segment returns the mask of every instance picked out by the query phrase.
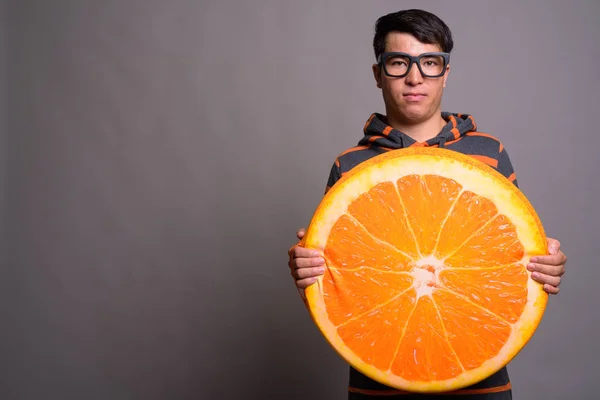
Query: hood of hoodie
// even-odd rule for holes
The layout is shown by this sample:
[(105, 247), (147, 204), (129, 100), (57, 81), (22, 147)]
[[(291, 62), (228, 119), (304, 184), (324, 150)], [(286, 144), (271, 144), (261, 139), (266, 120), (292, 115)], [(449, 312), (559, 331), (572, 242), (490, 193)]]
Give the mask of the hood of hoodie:
[[(364, 131), (364, 137), (359, 141), (358, 145), (377, 145), (383, 147), (396, 149), (408, 147), (416, 143), (414, 139), (402, 132), (388, 125), (386, 117), (378, 113), (373, 113), (365, 124)], [(437, 135), (422, 144), (424, 146), (435, 146), (444, 147), (445, 143), (458, 139), (463, 136), (468, 132), (475, 131), (477, 127), (474, 120), (471, 115), (456, 113), (442, 112), (442, 117), (447, 123)]]

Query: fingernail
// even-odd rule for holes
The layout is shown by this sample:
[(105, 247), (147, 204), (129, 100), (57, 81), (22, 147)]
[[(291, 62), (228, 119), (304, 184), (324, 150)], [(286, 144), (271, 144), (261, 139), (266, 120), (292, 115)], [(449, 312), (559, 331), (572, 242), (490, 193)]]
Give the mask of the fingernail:
[(323, 267), (317, 269), (317, 273), (322, 274), (324, 274), (326, 269)]
[(321, 255), (319, 252), (315, 251), (313, 252), (312, 253), (312, 257), (320, 257)]
[(532, 275), (532, 277), (537, 279), (538, 277), (539, 279), (539, 273), (535, 272), (533, 272)]
[(533, 257), (529, 260), (534, 263), (538, 261), (539, 260), (535, 257)]
[(527, 268), (529, 271), (533, 271), (535, 267), (534, 266), (533, 264), (529, 264), (528, 263)]
[(323, 265), (325, 261), (323, 258), (317, 258), (315, 262), (317, 266), (319, 265)]

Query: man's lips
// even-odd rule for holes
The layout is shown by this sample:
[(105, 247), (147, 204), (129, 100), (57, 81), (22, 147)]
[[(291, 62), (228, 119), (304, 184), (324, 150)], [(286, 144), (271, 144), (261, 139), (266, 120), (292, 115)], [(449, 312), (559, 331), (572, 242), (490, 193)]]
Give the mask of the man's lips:
[(405, 98), (408, 100), (414, 100), (412, 101), (419, 100), (420, 100), (426, 97), (426, 94), (422, 93), (404, 93), (403, 96)]

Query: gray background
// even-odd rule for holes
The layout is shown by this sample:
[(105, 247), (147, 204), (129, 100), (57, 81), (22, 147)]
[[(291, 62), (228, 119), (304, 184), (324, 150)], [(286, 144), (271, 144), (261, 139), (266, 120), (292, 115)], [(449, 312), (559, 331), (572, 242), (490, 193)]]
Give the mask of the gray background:
[(597, 289), (600, 273), (595, 252), (598, 225), (598, 148), (600, 1), (588, 0), (566, 2), (392, 1), (136, 1), (15, 0), (1, 2), (0, 119), (2, 123), (0, 162), (2, 241), (0, 399), (345, 399), (348, 369), (319, 334), (303, 308), (288, 272), (286, 252), (298, 227), (306, 226), (321, 197), (331, 163), (340, 152), (356, 144), (368, 114), (384, 107), (371, 75), (373, 23), (381, 14), (415, 6), (435, 12), (452, 27), (456, 42), (451, 73), (443, 104), (445, 110), (473, 114), (481, 130), (500, 137), (512, 158), (522, 190), (536, 207), (550, 236), (560, 238), (570, 263), (561, 294), (553, 299), (535, 337), (510, 366), (516, 399), (597, 399), (600, 317)]

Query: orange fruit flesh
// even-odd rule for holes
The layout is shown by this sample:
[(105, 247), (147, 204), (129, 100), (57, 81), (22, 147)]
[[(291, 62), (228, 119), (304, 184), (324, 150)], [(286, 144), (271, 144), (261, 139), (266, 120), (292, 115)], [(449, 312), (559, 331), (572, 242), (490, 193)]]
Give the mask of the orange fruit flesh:
[[(344, 197), (340, 188), (336, 201), (326, 197), (317, 211), (305, 238), (306, 246), (320, 248), (326, 260), (327, 271), (317, 284), (307, 289), (308, 304), (314, 320), (336, 350), (360, 371), (390, 386), (411, 391), (436, 392), (461, 388), (485, 378), (506, 364), (531, 337), (543, 313), (546, 298), (538, 285), (531, 280), (525, 266), (530, 255), (545, 253), (544, 238), (540, 221), (519, 191), (510, 191), (513, 209), (498, 210), (501, 196), (491, 199), (478, 193), (479, 185), (466, 184), (461, 173), (444, 175), (439, 173), (408, 173), (397, 179), (382, 179), (345, 191), (354, 195)], [(429, 164), (461, 161), (460, 167), (474, 171), (482, 182), (491, 175), (496, 181), (487, 182), (492, 193), (510, 190), (504, 182), (484, 167), (456, 153), (448, 154), (442, 150), (420, 149), (417, 154), (433, 156)], [(380, 165), (372, 161), (354, 173), (365, 175), (367, 167)], [(517, 216), (524, 211), (529, 218), (528, 223), (519, 222)], [(335, 216), (327, 215), (327, 208), (336, 207)], [(381, 160), (398, 158), (387, 153)], [(410, 152), (403, 151), (405, 157), (411, 157)]]

